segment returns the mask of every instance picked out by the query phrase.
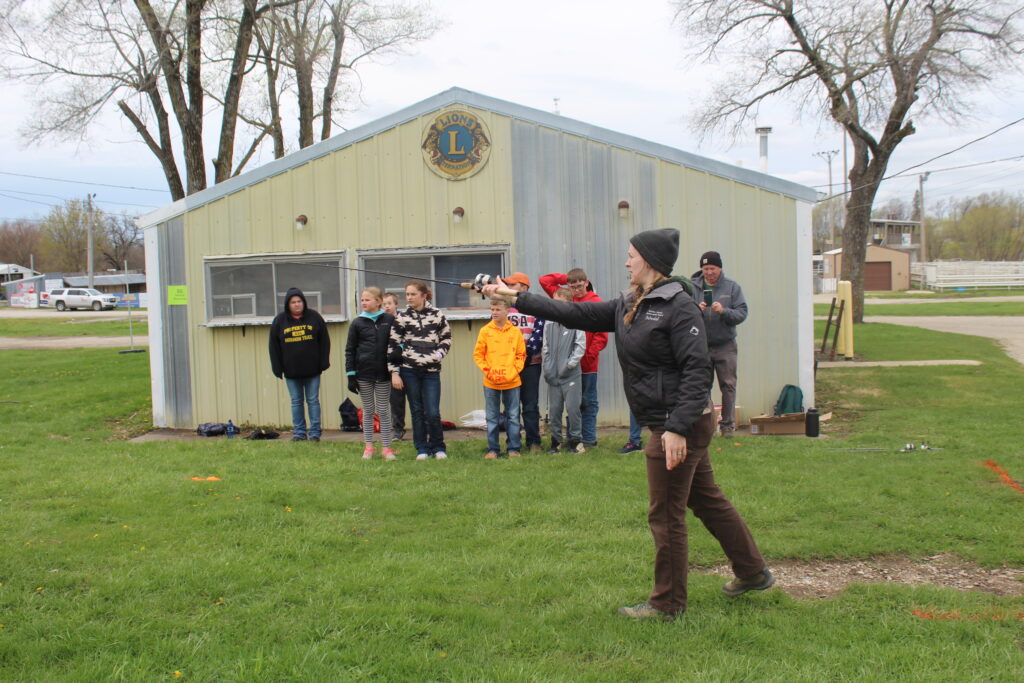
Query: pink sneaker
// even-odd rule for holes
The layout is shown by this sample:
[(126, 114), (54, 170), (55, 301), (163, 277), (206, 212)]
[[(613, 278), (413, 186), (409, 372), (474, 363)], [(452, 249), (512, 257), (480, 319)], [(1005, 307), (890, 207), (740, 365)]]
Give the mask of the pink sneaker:
[(366, 443), (364, 449), (362, 456), (362, 459), (372, 459), (374, 455), (374, 447), (372, 443)]
[(390, 447), (386, 447), (382, 449), (382, 455), (384, 460), (393, 460), (397, 459), (397, 455)]

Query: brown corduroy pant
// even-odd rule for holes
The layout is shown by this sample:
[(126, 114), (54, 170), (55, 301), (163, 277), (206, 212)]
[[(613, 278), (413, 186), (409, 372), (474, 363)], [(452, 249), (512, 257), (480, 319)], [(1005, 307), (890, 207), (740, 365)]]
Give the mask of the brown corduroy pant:
[(649, 491), (648, 519), (655, 546), (654, 587), (648, 602), (657, 609), (669, 613), (681, 613), (687, 609), (688, 544), (686, 512), (688, 506), (718, 541), (729, 560), (737, 577), (744, 578), (755, 576), (765, 568), (765, 562), (744, 520), (715, 482), (707, 450), (715, 428), (713, 412), (701, 417), (687, 438), (687, 455), (684, 461), (672, 470), (667, 470), (661, 440), (664, 428), (653, 429), (645, 451)]

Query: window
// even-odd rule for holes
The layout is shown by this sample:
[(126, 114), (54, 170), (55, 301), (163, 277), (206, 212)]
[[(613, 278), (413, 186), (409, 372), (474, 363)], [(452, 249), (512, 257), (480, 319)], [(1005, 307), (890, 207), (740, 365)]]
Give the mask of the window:
[[(489, 312), (489, 303), (476, 292), (451, 283), (469, 282), (478, 273), (498, 274), (506, 271), (507, 245), (495, 247), (441, 250), (422, 249), (415, 252), (405, 251), (385, 252), (365, 252), (360, 254), (360, 288), (367, 286), (378, 286), (384, 293), (391, 292), (399, 295), (400, 304), (404, 305), (405, 284), (411, 279), (423, 279), (433, 292), (433, 305), (446, 310), (449, 316), (475, 318)], [(437, 279), (444, 282), (431, 282)]]
[(311, 254), (279, 254), (238, 257), (211, 258), (206, 261), (208, 299), (207, 304), (208, 323), (215, 326), (246, 323), (266, 324), (284, 309), (284, 300), (287, 290), (292, 287), (301, 288), (310, 308), (316, 310), (328, 320), (338, 321), (346, 319), (344, 304), (344, 252)]

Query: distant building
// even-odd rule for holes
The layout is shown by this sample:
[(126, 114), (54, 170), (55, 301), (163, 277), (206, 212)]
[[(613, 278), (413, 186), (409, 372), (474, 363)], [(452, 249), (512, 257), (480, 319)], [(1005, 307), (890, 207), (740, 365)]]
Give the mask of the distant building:
[[(142, 273), (119, 273), (115, 274), (93, 275), (93, 287), (103, 293), (118, 294), (123, 294), (127, 292), (134, 293), (142, 293), (147, 291), (146, 284), (146, 275)], [(88, 287), (89, 276), (65, 276), (64, 281), (68, 287)]]
[(889, 248), (908, 253), (910, 257), (910, 262), (915, 263), (921, 260), (920, 243), (921, 226), (920, 221), (885, 219), (879, 218), (871, 218), (871, 243), (875, 245)]
[(30, 268), (14, 264), (6, 264), (0, 263), (0, 284), (19, 280), (39, 274)]
[[(867, 248), (864, 270), (864, 291), (902, 291), (910, 288), (910, 271), (911, 257), (909, 252), (892, 248), (869, 244)], [(823, 278), (834, 280), (838, 278), (842, 267), (842, 248), (825, 252), (820, 262)], [(823, 291), (827, 292), (835, 291), (834, 282), (827, 282)]]
[[(36, 273), (29, 271), (35, 273), (19, 279), (1, 283), (6, 297), (12, 306), (34, 308), (45, 304), (41, 295), (51, 290), (66, 287), (88, 288), (88, 275), (57, 273)], [(140, 306), (145, 307), (147, 287), (145, 273), (114, 274), (94, 275), (94, 288), (104, 293), (115, 294), (122, 300), (127, 299), (134, 303), (123, 305)]]

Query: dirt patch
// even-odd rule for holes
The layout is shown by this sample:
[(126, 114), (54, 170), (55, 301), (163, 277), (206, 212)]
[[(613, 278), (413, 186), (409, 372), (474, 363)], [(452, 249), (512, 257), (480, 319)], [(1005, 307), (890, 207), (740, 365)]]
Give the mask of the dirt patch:
[[(796, 599), (808, 600), (834, 597), (852, 583), (895, 583), (909, 585), (927, 584), (965, 591), (980, 591), (1002, 596), (1024, 596), (1024, 570), (1009, 568), (986, 569), (948, 555), (936, 555), (917, 562), (901, 557), (889, 556), (862, 560), (799, 562), (793, 561), (771, 562), (770, 566), (777, 579), (777, 587)], [(704, 572), (732, 578), (731, 568), (727, 565), (720, 565)]]

